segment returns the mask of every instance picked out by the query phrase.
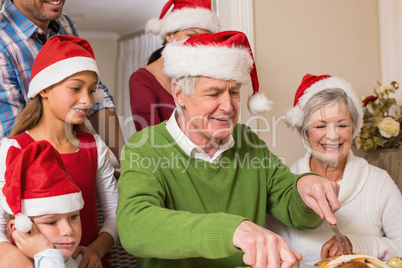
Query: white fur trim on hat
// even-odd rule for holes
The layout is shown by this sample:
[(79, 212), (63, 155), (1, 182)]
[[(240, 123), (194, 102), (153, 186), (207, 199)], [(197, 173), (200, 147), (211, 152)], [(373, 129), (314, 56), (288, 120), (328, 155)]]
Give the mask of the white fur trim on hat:
[(263, 112), (272, 110), (273, 102), (266, 97), (263, 93), (257, 93), (255, 94), (250, 96), (248, 100), (248, 109), (252, 115), (255, 115)]
[(174, 42), (168, 44), (165, 48), (162, 53), (164, 60), (164, 71), (170, 78), (179, 78), (189, 76), (204, 76), (224, 80), (230, 80), (242, 83), (250, 82), (250, 71), (253, 65), (253, 60), (247, 49), (242, 48), (208, 45), (210, 46), (199, 46), (195, 47), (191, 46), (185, 46), (180, 42)]
[(354, 105), (358, 113), (358, 119), (357, 126), (354, 132), (354, 137), (358, 134), (362, 126), (363, 113), (362, 104), (359, 98), (356, 94), (350, 83), (343, 79), (338, 77), (328, 77), (320, 80), (310, 86), (299, 99), (297, 105), (287, 110), (285, 114), (285, 123), (291, 128), (301, 128), (304, 118), (304, 108), (307, 102), (317, 93), (325, 89), (333, 89), (338, 88), (344, 91), (348, 97)]
[(95, 60), (89, 57), (71, 57), (57, 62), (45, 68), (35, 75), (31, 80), (29, 85), (28, 98), (33, 98), (41, 91), (51, 86), (60, 82), (66, 78), (76, 73), (83, 71), (92, 71), (96, 73), (98, 82), (100, 77), (96, 62)]
[(178, 31), (191, 28), (197, 28), (209, 31), (213, 33), (218, 32), (220, 28), (220, 24), (219, 19), (216, 14), (212, 11), (204, 8), (185, 8), (178, 10), (176, 10), (165, 16), (162, 20), (155, 18), (148, 21), (145, 27), (145, 32), (149, 32), (156, 35), (160, 35), (164, 39), (166, 34), (172, 33)]
[[(39, 198), (21, 199), (21, 211), (29, 217), (38, 216), (49, 214), (59, 214), (68, 213), (79, 210), (83, 208), (84, 203), (81, 192), (75, 192), (75, 193)], [(14, 214), (9, 206), (6, 201), (6, 197), (1, 200), (3, 208), (6, 212), (13, 215)]]
[(285, 114), (285, 122), (292, 130), (295, 128), (300, 128), (302, 125), (304, 114), (303, 112), (297, 104), (296, 106), (287, 110)]

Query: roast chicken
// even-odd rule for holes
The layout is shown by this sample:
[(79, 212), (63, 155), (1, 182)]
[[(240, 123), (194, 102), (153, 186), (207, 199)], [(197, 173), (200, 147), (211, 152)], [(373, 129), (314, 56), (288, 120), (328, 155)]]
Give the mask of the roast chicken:
[[(398, 266), (402, 264), (402, 260), (402, 259), (398, 257), (394, 257), (389, 260), (388, 263), (383, 262), (380, 260), (371, 256), (363, 254), (352, 253), (350, 254), (346, 254), (333, 257), (328, 259), (324, 261), (320, 261), (314, 265), (320, 268), (402, 268), (402, 266)], [(401, 261), (399, 264), (398, 261), (399, 260)]]

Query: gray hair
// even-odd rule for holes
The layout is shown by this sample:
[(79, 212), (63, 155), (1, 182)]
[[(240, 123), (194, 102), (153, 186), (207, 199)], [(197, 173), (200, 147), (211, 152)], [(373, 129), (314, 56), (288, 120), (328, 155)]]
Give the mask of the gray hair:
[(345, 91), (339, 88), (332, 88), (328, 89), (325, 89), (317, 93), (310, 98), (307, 102), (304, 108), (303, 113), (304, 113), (302, 126), (298, 130), (302, 136), (306, 135), (308, 137), (307, 129), (309, 120), (310, 120), (312, 114), (320, 108), (323, 107), (327, 107), (331, 106), (335, 104), (342, 104), (347, 107), (350, 113), (351, 119), (353, 126), (352, 132), (358, 131), (359, 113), (352, 100), (348, 96)]
[[(187, 96), (188, 96), (192, 95), (195, 91), (196, 84), (199, 80), (202, 77), (200, 76), (188, 76), (184, 77), (176, 78), (172, 79), (172, 85), (175, 81), (177, 84), (176, 89), (177, 91), (181, 91)], [(183, 113), (182, 107), (180, 106), (176, 103), (176, 105), (178, 112)]]

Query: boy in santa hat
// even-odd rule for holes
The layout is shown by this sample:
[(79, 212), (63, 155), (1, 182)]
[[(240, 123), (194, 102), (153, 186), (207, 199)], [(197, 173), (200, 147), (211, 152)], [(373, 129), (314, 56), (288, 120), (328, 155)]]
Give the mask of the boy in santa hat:
[(51, 268), (64, 267), (70, 268), (79, 266), (83, 255), (79, 255), (75, 260), (71, 257), (79, 245), (82, 232), (81, 228), (80, 211), (84, 204), (80, 189), (76, 186), (67, 172), (60, 155), (48, 141), (39, 141), (29, 145), (23, 150), (11, 146), (7, 159), (7, 169), (5, 175), (6, 182), (2, 190), (5, 198), (0, 201), (10, 219), (8, 225), (13, 239), (18, 248), (29, 257), (33, 259), (36, 268), (53, 267)]

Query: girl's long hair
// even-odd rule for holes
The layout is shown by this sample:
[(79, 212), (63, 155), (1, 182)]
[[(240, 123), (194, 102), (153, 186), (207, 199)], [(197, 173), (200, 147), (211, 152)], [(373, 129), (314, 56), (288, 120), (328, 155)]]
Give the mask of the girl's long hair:
[(34, 97), (34, 98), (30, 100), (26, 106), (17, 118), (13, 128), (11, 132), (10, 137), (12, 137), (22, 133), (34, 127), (38, 124), (41, 117), (42, 117), (43, 111), (42, 97), (38, 94)]
[[(10, 137), (14, 137), (15, 136), (31, 129), (36, 126), (39, 122), (42, 116), (43, 112), (43, 108), (42, 97), (38, 93), (34, 98), (30, 100), (26, 106), (17, 118), (14, 126), (11, 132)], [(89, 120), (85, 120), (84, 123), (72, 126), (74, 130), (80, 130), (92, 134), (96, 133), (91, 127)]]

